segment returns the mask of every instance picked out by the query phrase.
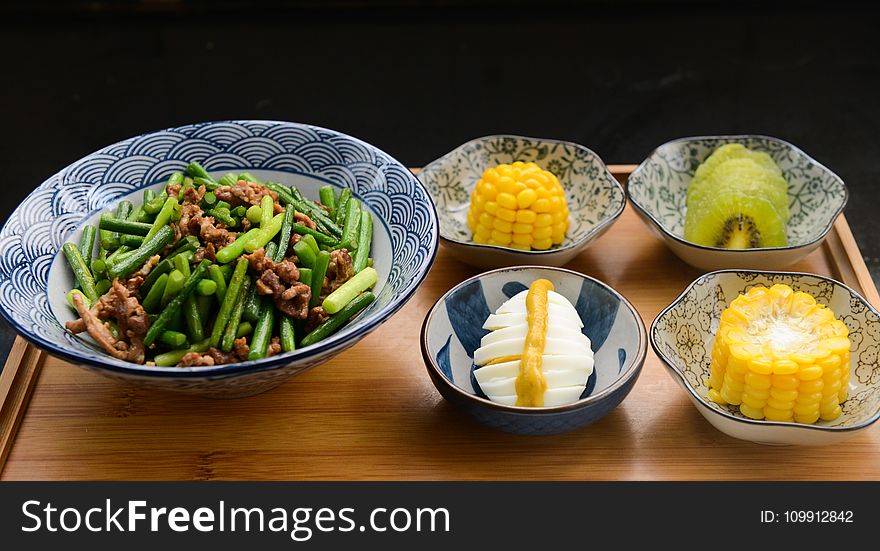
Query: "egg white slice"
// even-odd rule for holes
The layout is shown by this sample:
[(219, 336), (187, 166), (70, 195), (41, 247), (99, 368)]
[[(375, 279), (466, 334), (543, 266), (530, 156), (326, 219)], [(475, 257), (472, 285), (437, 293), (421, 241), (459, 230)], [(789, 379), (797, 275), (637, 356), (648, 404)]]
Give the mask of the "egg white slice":
[[(552, 407), (571, 403), (577, 401), (584, 392), (585, 387), (578, 386), (576, 387), (548, 388), (544, 394), (544, 407)], [(490, 399), (495, 402), (511, 406), (516, 406), (517, 397), (514, 393), (513, 395), (491, 396)]]
[[(524, 290), (510, 298), (497, 309), (495, 313), (506, 313), (518, 311), (525, 311), (525, 302), (528, 294), (528, 290)], [(553, 291), (548, 291), (548, 303), (577, 312), (570, 302), (562, 295)]]
[[(480, 345), (482, 347), (502, 341), (513, 339), (521, 339), (524, 341), (528, 331), (528, 326), (524, 324), (502, 328), (491, 332), (482, 337)], [(581, 342), (588, 347), (592, 344), (588, 337), (581, 332), (579, 328), (569, 327), (558, 324), (553, 325), (549, 325), (546, 336), (550, 338), (557, 338), (566, 339), (576, 342)]]
[[(516, 325), (527, 324), (527, 313), (524, 306), (521, 311), (517, 311), (498, 314), (492, 314), (488, 317), (483, 325), (483, 329), (495, 330)], [(579, 328), (584, 326), (576, 311), (566, 309), (554, 304), (548, 304), (548, 325), (558, 323), (575, 325)]]
[[(592, 358), (579, 355), (567, 356), (545, 356), (543, 360), (542, 371), (549, 388), (572, 386), (578, 386), (585, 387), (594, 367)], [(515, 383), (520, 367), (520, 359), (486, 366), (474, 370), (474, 376), (484, 393), (489, 396), (515, 394)]]

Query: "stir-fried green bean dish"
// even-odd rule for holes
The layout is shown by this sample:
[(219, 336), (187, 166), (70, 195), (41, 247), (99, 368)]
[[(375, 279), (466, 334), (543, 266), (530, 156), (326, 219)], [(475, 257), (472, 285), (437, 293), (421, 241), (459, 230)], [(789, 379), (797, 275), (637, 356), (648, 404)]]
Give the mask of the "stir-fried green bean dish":
[(98, 345), (115, 358), (142, 364), (161, 366), (210, 366), (258, 359), (308, 346), (328, 337), (376, 299), (371, 291), (379, 275), (371, 265), (372, 217), (347, 188), (338, 194), (330, 184), (320, 189), (320, 203), (305, 198), (298, 189), (273, 182), (262, 182), (249, 173), (227, 174), (215, 181), (199, 163), (191, 163), (185, 171), (172, 174), (159, 195), (147, 188), (140, 206), (122, 200), (113, 212), (102, 213), (98, 226), (86, 225), (79, 244), (65, 243), (62, 250), (75, 276), (76, 287), (67, 294), (68, 303), (81, 317), (65, 325), (73, 333), (87, 332)]

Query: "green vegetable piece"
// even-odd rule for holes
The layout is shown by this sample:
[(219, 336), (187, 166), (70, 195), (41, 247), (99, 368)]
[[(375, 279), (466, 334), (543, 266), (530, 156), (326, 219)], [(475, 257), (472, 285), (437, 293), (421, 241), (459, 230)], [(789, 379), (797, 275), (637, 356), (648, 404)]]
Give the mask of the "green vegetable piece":
[(216, 195), (213, 192), (209, 191), (203, 196), (202, 202), (209, 207), (214, 205), (217, 201)]
[(148, 233), (146, 234), (145, 239), (149, 240), (153, 236), (160, 231), (161, 228), (167, 226), (171, 220), (173, 212), (178, 205), (177, 199), (173, 197), (166, 198), (166, 200), (153, 223)]
[(267, 227), (271, 222), (274, 215), (274, 201), (270, 195), (264, 195), (261, 200), (260, 207), (261, 212), (260, 217), (260, 224), (261, 228)]
[(185, 334), (176, 331), (166, 330), (158, 337), (158, 342), (170, 348), (176, 349), (183, 348), (188, 346), (187, 337)]
[(221, 186), (232, 186), (236, 184), (238, 180), (238, 178), (235, 174), (231, 173), (226, 173), (223, 177), (222, 176), (218, 182)]
[(109, 291), (112, 286), (112, 282), (107, 279), (102, 279), (97, 281), (95, 285), (97, 294), (100, 296), (102, 296)]
[(263, 247), (279, 233), (284, 220), (284, 213), (280, 213), (271, 219), (271, 220), (266, 226), (262, 226), (254, 236), (244, 244), (244, 251), (251, 253)]
[(216, 294), (218, 301), (223, 302), (227, 289), (227, 285), (225, 277), (219, 265), (212, 265), (209, 270), (210, 277), (216, 286)]
[(271, 337), (274, 324), (274, 317), (275, 307), (271, 300), (264, 299), (261, 308), (260, 314), (251, 338), (250, 349), (248, 356), (248, 360), (257, 360), (265, 357)]
[(290, 352), (296, 350), (294, 324), (292, 319), (286, 316), (282, 316), (279, 323), (279, 332), (280, 340), (283, 352)]
[(238, 225), (238, 221), (233, 218), (229, 210), (224, 208), (213, 208), (215, 209), (210, 209), (204, 212), (206, 215), (214, 217), (218, 221), (223, 223), (228, 227), (235, 227)]
[(203, 278), (207, 271), (210, 264), (208, 260), (203, 260), (193, 272), (180, 291), (162, 311), (158, 318), (153, 322), (144, 339), (144, 345), (148, 347), (152, 344), (171, 321), (173, 317), (179, 313), (184, 302), (193, 292), (198, 282)]
[(344, 308), (334, 315), (332, 315), (324, 322), (307, 335), (303, 337), (300, 346), (306, 347), (316, 343), (334, 333), (345, 323), (375, 300), (375, 295), (370, 292), (365, 292), (348, 303)]
[(246, 258), (240, 258), (237, 263), (219, 312), (213, 326), (210, 340), (211, 346), (216, 347), (220, 345), (223, 334), (243, 284), (249, 263)]
[(336, 208), (336, 196), (334, 186), (327, 184), (329, 185), (322, 186), (319, 191), (319, 197), (322, 204), (330, 209), (331, 215)]
[(107, 264), (106, 259), (101, 259), (100, 257), (93, 260), (90, 267), (93, 275), (103, 274), (107, 268)]
[(162, 307), (165, 307), (179, 292), (183, 287), (186, 281), (185, 275), (176, 269), (169, 274), (165, 287), (161, 302)]
[(144, 236), (148, 235), (151, 229), (151, 225), (116, 218), (109, 213), (103, 213), (100, 218), (99, 227), (104, 230), (133, 235)]
[(240, 219), (246, 215), (247, 210), (243, 205), (239, 205), (231, 210), (231, 214), (235, 217)]
[(355, 273), (361, 272), (367, 265), (371, 245), (373, 228), (372, 215), (366, 210), (362, 210), (358, 241), (358, 247), (353, 259), (353, 266)]
[(184, 321), (186, 325), (188, 334), (192, 341), (199, 341), (204, 339), (204, 321), (200, 313), (197, 297), (194, 292), (184, 302), (182, 308)]
[(243, 312), (243, 317), (248, 321), (255, 323), (259, 316), (261, 302), (260, 297), (257, 292), (257, 288), (255, 284), (249, 286), (247, 297), (245, 300)]
[(94, 305), (83, 293), (80, 289), (72, 289), (66, 294), (66, 299), (71, 308), (76, 310), (76, 306), (72, 295), (78, 295), (81, 297), (86, 308), (89, 309)]
[(247, 209), (246, 214), (247, 219), (253, 224), (257, 224), (260, 222), (262, 209), (259, 205), (252, 205)]
[(331, 258), (330, 252), (324, 251), (318, 251), (314, 265), (311, 286), (311, 296), (309, 304), (310, 308), (318, 305), (319, 302), (324, 280)]
[(315, 238), (315, 239), (319, 245), (334, 245), (338, 242), (336, 239), (326, 234), (319, 232), (304, 225), (294, 222), (291, 226), (292, 233), (294, 233), (305, 236), (306, 235), (310, 235)]
[(300, 273), (299, 282), (310, 287), (313, 277), (313, 272), (311, 268), (300, 268)]
[(244, 180), (248, 182), (252, 182), (263, 185), (263, 182), (248, 172), (244, 172), (238, 175), (238, 180)]
[(226, 246), (216, 253), (215, 257), (218, 263), (227, 264), (245, 252), (245, 246), (262, 230), (259, 228), (254, 228), (241, 235), (232, 243)]
[(174, 234), (174, 230), (168, 225), (164, 225), (154, 236), (145, 238), (144, 243), (129, 256), (112, 264), (108, 270), (108, 275), (112, 278), (126, 277), (138, 269), (152, 256), (159, 253), (173, 238)]
[(315, 264), (316, 254), (310, 245), (303, 239), (294, 244), (293, 250), (300, 262), (300, 264), (309, 268), (313, 268)]
[(238, 326), (236, 333), (236, 338), (245, 337), (249, 335), (253, 332), (253, 327), (250, 322), (242, 321)]
[(361, 293), (372, 287), (378, 281), (378, 274), (375, 269), (368, 267), (353, 276), (325, 298), (322, 305), (325, 312), (332, 315), (338, 312), (346, 305)]
[(209, 349), (210, 345), (207, 339), (206, 339), (201, 342), (194, 344), (187, 349), (179, 350), (175, 350), (156, 355), (153, 360), (156, 366), (165, 367), (169, 367), (176, 366), (186, 354), (193, 352), (204, 353)]
[(149, 313), (158, 313), (162, 305), (162, 300), (166, 286), (169, 277), (168, 273), (162, 273), (155, 281), (147, 293), (142, 303), (143, 308)]
[(345, 225), (342, 237), (340, 241), (342, 247), (354, 252), (358, 245), (357, 239), (358, 235), (358, 230), (360, 223), (360, 202), (353, 198), (348, 201)]
[(352, 196), (351, 188), (344, 188), (340, 193), (337, 204), (337, 209), (335, 213), (335, 221), (337, 225), (343, 225), (346, 219), (347, 205)]
[(307, 234), (302, 237), (301, 242), (307, 243), (316, 255), (320, 250), (317, 242), (314, 236), (310, 234)]
[(84, 295), (88, 298), (91, 304), (94, 304), (99, 298), (95, 285), (95, 281), (78, 248), (75, 244), (68, 242), (63, 245), (62, 248), (64, 254)]
[(92, 225), (89, 224), (84, 227), (81, 235), (80, 244), (80, 253), (84, 260), (87, 267), (91, 268), (95, 239), (96, 241), (97, 229)]
[(276, 262), (280, 262), (285, 258), (291, 237), (292, 231), (292, 225), (295, 219), (295, 213), (294, 209), (286, 209), (281, 231), (278, 238), (278, 247), (273, 256), (273, 260)]
[(191, 162), (185, 169), (186, 173), (194, 179), (197, 178), (201, 178), (210, 182), (216, 186), (217, 182), (211, 177), (204, 167), (197, 162)]
[(218, 286), (216, 282), (211, 279), (204, 279), (197, 284), (196, 293), (201, 296), (210, 296), (215, 294), (217, 290)]
[(167, 258), (159, 262), (159, 264), (152, 269), (145, 279), (140, 289), (141, 296), (145, 296), (152, 290), (152, 286), (156, 283), (161, 275), (170, 273), (173, 268), (173, 261)]
[(224, 331), (221, 343), (221, 349), (225, 352), (231, 352), (241, 319), (244, 306), (249, 289), (251, 285), (251, 281), (249, 277), (244, 277), (239, 292), (226, 327)]

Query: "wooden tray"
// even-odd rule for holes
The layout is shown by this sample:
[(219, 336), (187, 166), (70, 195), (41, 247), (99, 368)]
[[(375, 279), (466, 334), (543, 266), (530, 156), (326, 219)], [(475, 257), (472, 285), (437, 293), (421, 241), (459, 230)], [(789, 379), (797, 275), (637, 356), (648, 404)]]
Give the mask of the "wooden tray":
[[(874, 428), (839, 446), (820, 448), (773, 448), (735, 440), (720, 433), (704, 420), (650, 352), (640, 379), (623, 404), (597, 424), (572, 433), (549, 437), (519, 437), (487, 429), (455, 410), (440, 397), (425, 371), (418, 345), (420, 325), (429, 308), (448, 289), (478, 271), (458, 262), (441, 247), (431, 273), (407, 306), (382, 327), (339, 357), (260, 396), (224, 401), (150, 391), (111, 380), (46, 356), (19, 340), (0, 379), (0, 397), (8, 395), (0, 420), (4, 457), (18, 421), (21, 425), (2, 474), (3, 479), (660, 479), (880, 479), (880, 431)], [(700, 273), (678, 260), (628, 208), (611, 229), (567, 267), (595, 276), (615, 287), (636, 305), (647, 324)], [(880, 300), (844, 217), (839, 217), (825, 244), (791, 269), (833, 276), (860, 291), (876, 307)], [(633, 166), (612, 166), (612, 171), (623, 181)], [(25, 412), (29, 389), (36, 387), (30, 405)]]

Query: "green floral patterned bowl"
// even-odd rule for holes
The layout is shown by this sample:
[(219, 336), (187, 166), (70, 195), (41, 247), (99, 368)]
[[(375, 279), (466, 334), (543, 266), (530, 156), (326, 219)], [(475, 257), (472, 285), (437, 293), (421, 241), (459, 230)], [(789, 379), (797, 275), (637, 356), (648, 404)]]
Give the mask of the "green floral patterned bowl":
[[(562, 266), (578, 254), (594, 239), (603, 233), (622, 212), (625, 205), (625, 192), (598, 156), (592, 151), (577, 144), (562, 141), (506, 135), (494, 135), (471, 140), (427, 165), (418, 175), (438, 209), (440, 241), (462, 261), (485, 269), (525, 264), (551, 266)], [(472, 241), (472, 233), (467, 224), (470, 194), (485, 169), (496, 165), (516, 161), (533, 162), (556, 175), (565, 190), (570, 212), (570, 224), (564, 243), (545, 251), (522, 251), (500, 246), (477, 244)]]
[[(776, 138), (752, 135), (681, 138), (659, 146), (630, 176), (627, 185), (629, 197), (637, 213), (667, 244), (673, 252), (688, 264), (707, 271), (730, 268), (781, 269), (799, 260), (818, 247), (845, 206), (848, 198), (847, 188), (839, 177), (792, 144)], [(734, 250), (698, 245), (684, 240), (683, 231), (686, 208), (685, 202), (687, 187), (698, 166), (718, 147), (728, 143), (740, 143), (751, 149), (768, 153), (782, 170), (789, 187), (791, 217), (787, 227), (788, 246), (782, 247)]]

